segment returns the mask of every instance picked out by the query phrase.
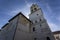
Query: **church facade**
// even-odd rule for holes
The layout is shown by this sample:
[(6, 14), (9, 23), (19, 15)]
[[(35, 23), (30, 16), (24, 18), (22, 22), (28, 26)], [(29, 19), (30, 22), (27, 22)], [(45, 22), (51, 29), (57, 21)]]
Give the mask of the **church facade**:
[(30, 6), (31, 13), (29, 15), (29, 19), (22, 14), (21, 12), (19, 13), (15, 16), (9, 20), (9, 23), (5, 24), (2, 28), (0, 32), (0, 40), (55, 40), (55, 39), (52, 32), (51, 31), (47, 23), (46, 19), (45, 19), (42, 11), (41, 8), (37, 7), (39, 6), (35, 4), (32, 4), (31, 8)]

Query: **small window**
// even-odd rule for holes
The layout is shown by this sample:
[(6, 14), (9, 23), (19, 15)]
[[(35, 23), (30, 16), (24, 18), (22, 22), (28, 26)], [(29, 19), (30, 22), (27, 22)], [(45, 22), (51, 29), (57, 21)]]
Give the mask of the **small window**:
[(59, 39), (59, 36), (57, 36), (56, 39)]
[(38, 8), (34, 8), (35, 12), (37, 9)]
[(42, 26), (40, 23), (40, 28)]
[(38, 14), (37, 13), (37, 15), (38, 15)]
[(37, 38), (34, 38), (34, 40), (37, 40)]
[(37, 21), (34, 22), (37, 23)]
[(49, 36), (48, 38), (47, 36), (47, 40), (50, 40)]
[(41, 22), (41, 19), (40, 20)]
[(33, 27), (33, 31), (35, 31), (35, 27)]

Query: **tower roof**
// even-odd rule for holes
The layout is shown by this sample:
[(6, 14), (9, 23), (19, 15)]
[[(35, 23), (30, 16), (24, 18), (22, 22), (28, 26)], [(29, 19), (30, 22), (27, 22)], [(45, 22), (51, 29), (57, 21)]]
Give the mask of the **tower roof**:
[(36, 4), (32, 4), (31, 7), (35, 6), (39, 6)]
[(31, 14), (34, 12), (35, 12), (41, 8), (36, 4), (32, 4), (30, 8)]

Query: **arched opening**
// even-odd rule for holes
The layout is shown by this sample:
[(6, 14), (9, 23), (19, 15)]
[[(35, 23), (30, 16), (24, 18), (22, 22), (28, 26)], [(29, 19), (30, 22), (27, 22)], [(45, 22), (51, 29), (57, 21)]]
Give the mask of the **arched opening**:
[(35, 31), (35, 27), (33, 27), (33, 33)]
[(48, 38), (47, 36), (47, 40), (50, 40), (49, 36)]
[(37, 11), (37, 8), (34, 8), (35, 11)]

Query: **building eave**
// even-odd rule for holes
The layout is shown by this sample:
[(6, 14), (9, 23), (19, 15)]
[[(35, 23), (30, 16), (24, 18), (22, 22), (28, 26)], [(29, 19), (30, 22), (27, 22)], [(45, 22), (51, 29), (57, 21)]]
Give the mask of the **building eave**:
[(22, 14), (22, 12), (19, 12), (18, 14), (11, 18), (8, 22), (12, 21), (14, 19), (18, 16), (21, 15), (25, 17), (29, 22), (31, 22), (27, 17)]
[(6, 27), (9, 23), (6, 23), (2, 28), (2, 29)]
[(54, 34), (60, 34), (60, 31), (56, 31), (54, 32), (52, 33)]

